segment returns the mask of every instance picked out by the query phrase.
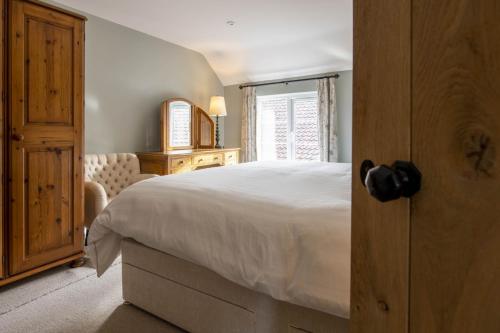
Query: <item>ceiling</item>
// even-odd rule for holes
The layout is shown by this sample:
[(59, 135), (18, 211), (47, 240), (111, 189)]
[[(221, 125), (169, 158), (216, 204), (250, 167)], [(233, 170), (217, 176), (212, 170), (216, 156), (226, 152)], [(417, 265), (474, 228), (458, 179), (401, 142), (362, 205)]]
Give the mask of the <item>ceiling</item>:
[[(199, 52), (204, 55), (224, 85), (279, 79), (352, 69), (352, 0), (159, 0), (56, 0), (60, 3)], [(229, 25), (226, 21), (235, 21), (234, 26)]]

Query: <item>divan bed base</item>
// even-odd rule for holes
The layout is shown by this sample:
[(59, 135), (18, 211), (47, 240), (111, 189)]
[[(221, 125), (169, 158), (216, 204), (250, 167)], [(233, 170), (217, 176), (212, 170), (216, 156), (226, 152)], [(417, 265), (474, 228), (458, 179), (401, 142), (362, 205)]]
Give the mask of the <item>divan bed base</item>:
[(122, 241), (123, 299), (191, 333), (250, 333), (348, 333), (348, 320), (339, 317), (274, 299), (269, 296), (251, 290), (238, 285), (205, 268), (154, 249), (149, 248), (133, 240), (127, 239)]

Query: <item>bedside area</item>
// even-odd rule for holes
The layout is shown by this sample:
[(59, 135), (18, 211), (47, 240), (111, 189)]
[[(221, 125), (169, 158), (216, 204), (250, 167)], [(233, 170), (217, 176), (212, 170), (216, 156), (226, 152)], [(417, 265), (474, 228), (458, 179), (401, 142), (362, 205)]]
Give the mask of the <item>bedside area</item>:
[(140, 168), (142, 173), (150, 173), (162, 175), (176, 174), (212, 167), (217, 167), (221, 166), (234, 165), (239, 163), (239, 152), (240, 148), (225, 148), (217, 149), (212, 149), (175, 150), (163, 152), (143, 152), (137, 153), (140, 163)]

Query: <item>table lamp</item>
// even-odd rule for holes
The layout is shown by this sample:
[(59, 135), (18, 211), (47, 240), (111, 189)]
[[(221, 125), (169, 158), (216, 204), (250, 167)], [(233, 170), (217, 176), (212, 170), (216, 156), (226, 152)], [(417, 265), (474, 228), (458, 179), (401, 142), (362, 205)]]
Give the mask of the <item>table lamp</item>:
[(222, 148), (220, 144), (219, 121), (219, 117), (222, 116), (226, 116), (227, 114), (226, 109), (225, 100), (223, 96), (212, 96), (210, 101), (210, 105), (208, 114), (211, 116), (215, 116), (216, 118), (216, 143), (215, 148)]

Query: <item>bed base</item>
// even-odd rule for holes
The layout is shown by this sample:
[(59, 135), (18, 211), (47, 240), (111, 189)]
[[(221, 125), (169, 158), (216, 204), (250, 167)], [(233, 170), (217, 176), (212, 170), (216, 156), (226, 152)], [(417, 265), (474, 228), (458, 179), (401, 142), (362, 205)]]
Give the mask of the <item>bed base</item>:
[(123, 299), (191, 333), (227, 333), (231, 332), (246, 333), (348, 333), (348, 320), (318, 311), (276, 300), (266, 295), (240, 286), (205, 268), (162, 252), (147, 247), (130, 239), (126, 239), (122, 241)]

